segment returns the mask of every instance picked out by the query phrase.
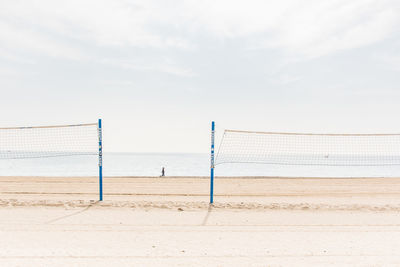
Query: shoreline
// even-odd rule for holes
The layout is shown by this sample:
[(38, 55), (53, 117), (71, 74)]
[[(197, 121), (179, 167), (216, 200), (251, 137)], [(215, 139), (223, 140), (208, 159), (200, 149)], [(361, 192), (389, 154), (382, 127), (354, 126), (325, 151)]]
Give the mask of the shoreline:
[[(319, 177), (305, 176), (245, 176), (218, 176), (218, 175), (213, 178), (224, 179), (303, 179), (307, 180), (330, 179), (344, 180), (349, 179), (400, 179), (400, 176), (387, 176), (365, 177), (360, 176), (348, 177), (325, 177), (317, 176)], [(138, 178), (169, 179), (210, 179), (210, 176), (190, 176), (184, 175), (186, 176), (163, 176), (165, 177), (159, 176), (103, 176), (103, 178), (127, 178), (134, 179)], [(55, 178), (53, 179), (62, 178), (98, 178), (98, 176), (63, 176), (47, 175), (49, 176), (42, 175), (38, 176), (24, 175), (13, 176), (7, 175), (1, 176), (0, 174), (0, 179), (9, 178)]]
[[(217, 177), (215, 181), (214, 194), (214, 200), (216, 204), (226, 208), (242, 207), (244, 203), (248, 209), (269, 209), (273, 207), (283, 208), (292, 207), (296, 209), (302, 205), (314, 210), (341, 209), (354, 210), (357, 205), (362, 209), (397, 210), (398, 199), (400, 199), (400, 178), (285, 178)], [(134, 203), (148, 203), (145, 205), (164, 203), (169, 203), (173, 208), (178, 205), (182, 205), (195, 208), (204, 208), (204, 203), (208, 205), (210, 190), (210, 183), (207, 177), (137, 177), (133, 178), (121, 177), (104, 177), (103, 182), (104, 201), (98, 206), (134, 206)], [(7, 204), (0, 206), (19, 205), (18, 201), (27, 206), (30, 200), (33, 206), (39, 203), (73, 203), (81, 201), (88, 203), (98, 200), (99, 186), (98, 177), (0, 177), (0, 200)]]

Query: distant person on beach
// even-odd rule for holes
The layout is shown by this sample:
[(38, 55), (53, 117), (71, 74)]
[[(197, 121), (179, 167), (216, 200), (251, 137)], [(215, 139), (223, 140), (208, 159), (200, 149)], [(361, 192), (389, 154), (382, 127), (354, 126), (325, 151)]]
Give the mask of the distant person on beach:
[(164, 177), (165, 175), (165, 169), (163, 166), (161, 172), (161, 177)]

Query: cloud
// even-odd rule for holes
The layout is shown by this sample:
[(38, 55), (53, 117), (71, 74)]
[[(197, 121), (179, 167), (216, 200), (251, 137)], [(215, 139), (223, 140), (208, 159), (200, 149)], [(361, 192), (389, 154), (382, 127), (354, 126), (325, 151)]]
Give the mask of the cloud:
[[(132, 3), (131, 1), (95, 0), (77, 1), (79, 0), (62, 1), (42, 0), (34, 0), (30, 1), (9, 1), (0, 11), (0, 18), (10, 18), (10, 24), (17, 24), (27, 28), (34, 28), (43, 33), (52, 34), (56, 33), (74, 39), (85, 41), (92, 44), (108, 46), (141, 46), (160, 47), (167, 46), (182, 48), (189, 48), (191, 45), (187, 43), (185, 39), (171, 35), (164, 35), (151, 29), (151, 25), (158, 22), (160, 16), (164, 11), (156, 8), (156, 4), (151, 1), (147, 3), (144, 1), (136, 1)], [(163, 20), (158, 23), (163, 24), (167, 21)]]
[(393, 8), (398, 6), (397, 1), (389, 0), (358, 0), (348, 1), (344, 0), (328, 1), (311, 0), (313, 1), (285, 0), (277, 2), (253, 0), (245, 1), (229, 1), (225, 0), (215, 1), (186, 1), (185, 5), (178, 7), (183, 15), (167, 19), (175, 24), (182, 20), (188, 32), (192, 31), (210, 35), (218, 39), (245, 39), (250, 48), (265, 49), (278, 49), (284, 51), (291, 57), (310, 58), (326, 55), (333, 52), (361, 47), (380, 42), (397, 31), (400, 23), (400, 8)]
[[(51, 57), (62, 58), (72, 60), (78, 60), (85, 57), (84, 53), (80, 49), (72, 47), (66, 44), (49, 37), (42, 33), (22, 27), (15, 26), (0, 21), (1, 43), (0, 47), (6, 48), (10, 51), (19, 51), (22, 53), (38, 53), (47, 55)], [(19, 56), (8, 54), (7, 59), (16, 59), (17, 61), (21, 61), (21, 56)], [(25, 62), (30, 61), (29, 59), (24, 59)]]
[(276, 74), (268, 75), (267, 78), (270, 82), (274, 84), (285, 85), (291, 84), (301, 80), (303, 78), (300, 76), (296, 75), (292, 75), (288, 73), (280, 73)]
[(10, 50), (3, 48), (5, 47), (0, 47), (0, 57), (2, 60), (3, 61), (7, 62), (7, 61), (20, 63), (25, 64), (34, 64), (36, 63), (32, 60), (20, 56), (13, 54)]
[(165, 58), (161, 59), (157, 62), (151, 62), (149, 63), (142, 60), (141, 61), (137, 60), (123, 60), (111, 58), (101, 59), (100, 62), (101, 63), (108, 66), (116, 67), (129, 70), (149, 72), (159, 72), (166, 73), (172, 75), (186, 77), (192, 77), (196, 75), (190, 68), (186, 68), (179, 66), (176, 62), (171, 59)]
[(277, 37), (273, 40), (270, 46), (283, 48), (292, 53), (308, 57), (316, 57), (328, 54), (336, 51), (356, 48), (366, 46), (377, 42), (382, 41), (396, 31), (399, 23), (399, 15), (398, 11), (393, 9), (389, 1), (341, 1), (331, 2), (321, 1), (312, 5), (299, 7), (296, 12), (289, 12), (287, 20), (282, 21), (282, 24), (276, 30)]
[(0, 66), (0, 77), (3, 76), (3, 77), (6, 76), (11, 76), (16, 77), (18, 74), (18, 72), (14, 70), (9, 68), (5, 68)]
[(159, 1), (153, 0), (94, 0), (78, 1), (29, 0), (31, 1), (3, 1), (0, 7), (0, 41), (20, 49), (34, 50), (56, 57), (81, 58), (91, 53), (85, 47), (134, 47), (191, 51), (200, 48), (198, 42), (212, 43), (229, 39), (245, 39), (247, 49), (278, 49), (284, 52), (288, 58), (305, 59), (326, 55), (338, 51), (366, 46), (383, 40), (395, 32), (399, 25), (400, 16), (399, 9), (394, 8), (398, 3), (394, 0), (361, 0), (309, 1), (293, 0), (271, 1), (254, 0), (242, 1), (214, 0)]
[(375, 51), (372, 53), (372, 57), (374, 61), (378, 63), (381, 68), (385, 70), (390, 70), (399, 72), (400, 70), (400, 55), (399, 50), (400, 44), (400, 40), (396, 40), (391, 42), (392, 46), (390, 46), (383, 50), (379, 51)]

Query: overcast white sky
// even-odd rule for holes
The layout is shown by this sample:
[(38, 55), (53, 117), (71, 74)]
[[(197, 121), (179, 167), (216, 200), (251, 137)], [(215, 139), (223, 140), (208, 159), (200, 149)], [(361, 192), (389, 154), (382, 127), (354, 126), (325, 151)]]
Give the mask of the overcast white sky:
[(221, 1), (85, 0), (56, 1), (52, 0), (1, 0), (0, 5), (0, 127), (90, 122), (103, 118), (105, 150), (140, 152), (207, 152), (209, 148), (209, 129), (211, 120), (215, 120), (219, 130), (226, 128), (249, 130), (324, 132), (400, 132), (400, 0), (368, 0), (306, 1), (302, 0), (258, 1)]

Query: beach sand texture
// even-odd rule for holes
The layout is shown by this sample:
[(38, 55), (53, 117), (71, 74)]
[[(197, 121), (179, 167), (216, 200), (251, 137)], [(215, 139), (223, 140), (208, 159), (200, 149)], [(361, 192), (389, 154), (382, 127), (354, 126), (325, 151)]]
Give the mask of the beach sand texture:
[(104, 202), (98, 202), (98, 179), (93, 177), (0, 177), (0, 266), (213, 266), (400, 266), (400, 178), (309, 179), (303, 178), (241, 178), (217, 177), (215, 181), (215, 205), (209, 206), (209, 178), (178, 177), (158, 178), (145, 177), (127, 178), (108, 177), (104, 179)]

